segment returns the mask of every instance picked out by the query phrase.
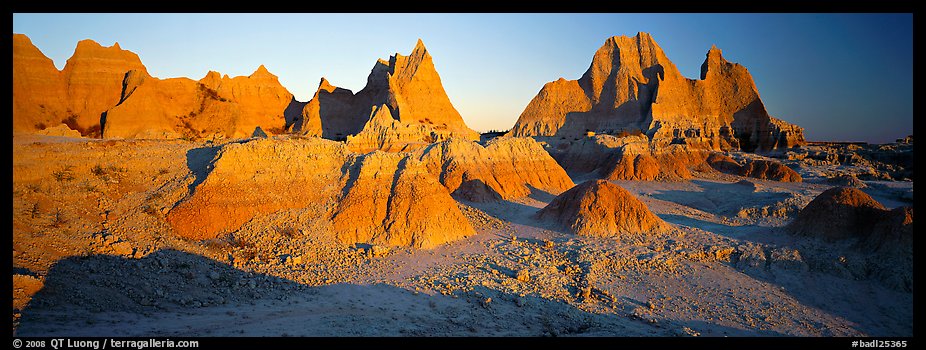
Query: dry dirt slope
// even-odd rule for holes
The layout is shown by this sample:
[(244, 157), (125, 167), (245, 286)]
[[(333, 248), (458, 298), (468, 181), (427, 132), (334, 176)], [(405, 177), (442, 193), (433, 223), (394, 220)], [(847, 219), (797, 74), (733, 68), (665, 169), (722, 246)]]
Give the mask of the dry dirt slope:
[[(912, 293), (903, 285), (870, 273), (877, 259), (845, 243), (829, 243), (783, 234), (783, 226), (826, 185), (755, 180), (747, 187), (739, 176), (696, 174), (694, 180), (671, 183), (616, 181), (674, 228), (664, 233), (614, 238), (579, 237), (553, 228), (533, 217), (554, 195), (537, 190), (509, 200), (474, 202), (458, 198), (458, 208), (477, 233), (473, 236), (427, 250), (342, 244), (322, 234), (315, 210), (288, 209), (250, 220), (230, 235), (203, 241), (178, 238), (164, 216), (176, 203), (189, 194), (201, 162), (213, 159), (217, 151), (212, 145), (173, 141), (100, 141), (47, 137), (15, 137), (14, 142), (13, 218), (14, 332), (18, 335), (563, 335), (723, 336), (728, 335), (871, 336), (912, 335)], [(875, 198), (895, 198), (893, 194), (872, 189)]]

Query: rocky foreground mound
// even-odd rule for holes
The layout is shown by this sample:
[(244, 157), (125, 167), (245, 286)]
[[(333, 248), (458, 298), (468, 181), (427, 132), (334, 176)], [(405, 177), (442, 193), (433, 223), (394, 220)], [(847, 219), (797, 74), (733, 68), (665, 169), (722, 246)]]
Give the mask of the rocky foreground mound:
[(820, 194), (798, 213), (797, 217), (787, 228), (792, 232), (799, 235), (819, 237), (829, 240), (859, 239), (863, 247), (879, 249), (905, 246), (912, 249), (912, 229), (913, 211), (912, 207), (900, 207), (889, 211), (880, 203), (859, 189), (847, 187), (834, 187)]
[(443, 87), (430, 55), (420, 39), (408, 57), (397, 53), (388, 60), (378, 60), (368, 77), (367, 85), (355, 95), (349, 90), (333, 86), (323, 77), (313, 98), (303, 109), (301, 118), (292, 125), (292, 131), (309, 136), (317, 136), (337, 140), (348, 140), (352, 150), (365, 151), (374, 149), (387, 150), (403, 150), (407, 144), (421, 145), (444, 140), (454, 137), (469, 140), (479, 140), (479, 134), (467, 127), (458, 111), (454, 108)]
[(538, 211), (537, 216), (542, 219), (552, 220), (572, 233), (583, 236), (606, 237), (646, 233), (666, 228), (667, 224), (654, 214), (641, 202), (631, 194), (619, 186), (604, 180), (592, 180), (578, 185), (556, 197), (549, 205)]
[(579, 80), (560, 79), (546, 84), (524, 110), (510, 133), (517, 136), (551, 136), (567, 138), (582, 137), (589, 131), (601, 134), (615, 134), (625, 131), (641, 131), (661, 146), (682, 141), (697, 147), (717, 150), (740, 149), (747, 151), (787, 148), (805, 143), (802, 128), (771, 117), (766, 110), (751, 76), (744, 66), (726, 61), (717, 47), (710, 48), (702, 65), (700, 80), (685, 79), (648, 33), (638, 33), (635, 37), (617, 36), (608, 39), (595, 54), (590, 67)]
[(342, 143), (316, 138), (292, 138), (288, 139), (255, 139), (242, 143), (233, 143), (202, 150), (191, 179), (191, 191), (168, 215), (168, 221), (180, 236), (196, 239), (209, 239), (233, 232), (251, 220), (277, 215), (306, 216), (325, 219), (330, 223), (328, 233), (344, 244), (361, 243), (429, 248), (475, 234), (473, 228), (458, 208), (451, 194), (478, 201), (516, 198), (527, 195), (536, 189), (558, 194), (574, 184), (550, 156), (531, 138), (506, 138), (495, 140), (484, 147), (474, 142), (455, 139), (436, 144), (415, 152), (354, 154)]

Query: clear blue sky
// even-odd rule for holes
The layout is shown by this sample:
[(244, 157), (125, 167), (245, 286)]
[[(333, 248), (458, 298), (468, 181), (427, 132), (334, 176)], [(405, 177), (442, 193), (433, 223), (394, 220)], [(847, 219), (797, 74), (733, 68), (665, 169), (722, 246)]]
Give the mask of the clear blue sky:
[(561, 78), (576, 79), (588, 68), (593, 54), (609, 36), (649, 32), (686, 77), (697, 78), (707, 50), (715, 43), (729, 60), (745, 65), (752, 74), (770, 114), (805, 127), (809, 140), (857, 140), (883, 143), (912, 133), (913, 103), (912, 80), (913, 50), (912, 14), (13, 14), (13, 32), (26, 34), (61, 70), (79, 40), (90, 38), (108, 47), (115, 42), (139, 55), (151, 74), (160, 78), (185, 77), (200, 79), (211, 69), (232, 76), (250, 74), (262, 63), (301, 101), (310, 99), (323, 75), (334, 85), (360, 91), (376, 59), (410, 52), (419, 37), (429, 49), (447, 92), (469, 126), (477, 130), (508, 129), (544, 83)]

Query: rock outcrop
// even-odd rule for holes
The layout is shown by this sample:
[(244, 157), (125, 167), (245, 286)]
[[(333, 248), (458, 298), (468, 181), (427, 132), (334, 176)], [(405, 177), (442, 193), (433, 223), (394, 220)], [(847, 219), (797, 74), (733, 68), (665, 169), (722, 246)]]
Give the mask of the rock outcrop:
[(460, 211), (446, 189), (422, 167), (408, 164), (415, 161), (405, 155), (378, 151), (354, 157), (348, 162), (343, 196), (338, 199), (337, 208), (332, 217), (332, 229), (339, 241), (344, 243), (367, 242), (378, 245), (415, 247), (426, 249), (474, 235), (475, 231)]
[(742, 165), (735, 160), (725, 155), (717, 153), (712, 153), (707, 158), (707, 163), (714, 169), (721, 172), (734, 175), (785, 182), (802, 182), (802, 177), (794, 170), (776, 161), (761, 159), (747, 159)]
[(331, 221), (329, 233), (345, 244), (366, 243), (427, 248), (476, 234), (444, 187), (421, 166), (406, 154), (390, 154), (379, 152), (363, 155), (353, 155), (340, 143), (316, 138), (286, 140), (258, 139), (243, 143), (230, 143), (220, 147), (211, 159), (201, 158), (201, 169), (194, 170), (193, 191), (168, 213), (167, 219), (179, 236), (196, 239), (208, 239), (236, 230), (252, 219), (287, 210), (308, 210)]
[(454, 139), (435, 144), (412, 155), (423, 163), (430, 173), (441, 182), (448, 191), (457, 196), (472, 201), (488, 201), (502, 199), (506, 200), (530, 195), (535, 189), (557, 195), (575, 185), (562, 168), (543, 149), (537, 142), (529, 138), (500, 137), (489, 141), (484, 147), (475, 142), (458, 139)]
[(574, 141), (559, 143), (554, 141), (548, 144), (546, 149), (568, 172), (576, 174), (591, 174), (608, 180), (673, 181), (693, 178), (692, 171), (712, 171), (705, 161), (708, 151), (689, 145), (681, 144), (659, 145), (652, 143), (643, 135), (619, 137), (611, 135), (597, 135)]
[(32, 132), (59, 124), (66, 116), (67, 105), (65, 100), (67, 90), (59, 70), (55, 67), (53, 61), (46, 56), (36, 47), (27, 36), (20, 34), (13, 34), (13, 82), (12, 86), (13, 94), (13, 132)]
[(514, 136), (550, 136), (571, 138), (583, 136), (589, 131), (601, 134), (616, 134), (621, 132), (642, 131), (656, 144), (687, 143), (696, 147), (716, 150), (741, 149), (749, 151), (783, 148), (804, 144), (802, 129), (772, 117), (766, 111), (751, 76), (743, 66), (725, 61), (716, 46), (710, 49), (702, 66), (700, 80), (685, 79), (648, 33), (639, 33), (633, 38), (622, 36), (609, 38), (595, 54), (590, 67), (580, 79), (573, 81), (562, 79), (546, 84), (526, 108), (511, 131)]
[(62, 72), (67, 85), (67, 99), (70, 111), (75, 116), (77, 127), (84, 129), (93, 128), (97, 130), (96, 135), (98, 137), (103, 113), (115, 106), (121, 101), (124, 79), (127, 72), (134, 70), (143, 75), (148, 76), (146, 68), (135, 53), (121, 49), (118, 43), (110, 47), (104, 47), (91, 40), (83, 40), (78, 43), (73, 56), (68, 60)]
[(558, 196), (545, 207), (538, 212), (537, 216), (541, 219), (551, 220), (574, 234), (585, 236), (606, 237), (648, 233), (658, 230), (666, 229), (668, 225), (653, 213), (641, 202), (631, 194), (619, 186), (604, 180), (591, 180), (576, 186)]
[(157, 79), (135, 71), (128, 72), (124, 78), (124, 89), (120, 104), (108, 112), (103, 133), (103, 138), (168, 138), (213, 139), (250, 137), (258, 127), (271, 134), (279, 133), (285, 130), (287, 122), (286, 113), (288, 107), (296, 102), (291, 94), (279, 83), (278, 78), (261, 65), (252, 75), (230, 78), (211, 71), (198, 82), (187, 78)]
[(888, 210), (881, 204), (862, 191), (854, 188), (842, 187), (836, 187), (825, 191), (812, 200), (806, 207), (799, 212), (796, 219), (787, 226), (792, 233), (799, 235), (819, 237), (829, 240), (835, 240), (851, 238), (858, 238), (865, 239), (871, 234), (874, 226), (883, 219)]
[(51, 60), (42, 54), (25, 35), (14, 34), (13, 71), (14, 132), (35, 132), (61, 123), (85, 136), (112, 138), (210, 138), (249, 137), (257, 126), (272, 134), (285, 131), (302, 107), (265, 67), (261, 65), (251, 76), (230, 78), (211, 71), (199, 82), (187, 78), (161, 79), (151, 77), (136, 54), (120, 48), (118, 43), (106, 48), (91, 40), (81, 40), (62, 71), (58, 71)]
[(293, 124), (293, 131), (301, 134), (317, 136), (338, 140), (349, 138), (353, 148), (395, 150), (405, 149), (403, 144), (430, 143), (445, 140), (452, 137), (478, 141), (480, 135), (467, 127), (444, 90), (430, 55), (420, 39), (409, 56), (397, 54), (387, 60), (378, 60), (368, 77), (367, 85), (355, 95), (349, 90), (334, 87), (323, 78), (313, 99), (305, 106), (300, 120)]
[(78, 131), (71, 129), (65, 124), (59, 124), (59, 125), (41, 130), (37, 131), (36, 134), (52, 136), (71, 137), (78, 138), (82, 136)]
[(316, 138), (257, 139), (190, 151), (187, 156), (191, 169), (190, 190), (168, 214), (167, 219), (179, 236), (195, 239), (209, 239), (238, 230), (244, 224), (256, 218), (296, 211), (327, 219), (330, 234), (345, 244), (360, 243), (428, 248), (475, 234), (475, 230), (460, 211), (451, 195), (475, 201), (510, 199), (527, 196), (538, 190), (557, 194), (574, 186), (565, 172), (532, 138), (504, 138), (494, 140), (484, 147), (475, 142), (455, 139), (437, 143), (413, 152), (391, 153), (376, 151), (365, 154), (353, 154), (344, 143)]
[(91, 40), (81, 40), (62, 71), (58, 71), (51, 60), (42, 54), (24, 34), (13, 34), (13, 49), (14, 131), (31, 132), (64, 122), (72, 129), (79, 131), (82, 135), (99, 137), (101, 129), (101, 120), (105, 112), (120, 102), (125, 73), (133, 69), (147, 75), (146, 69), (136, 54), (121, 48), (117, 42), (112, 47), (104, 47)]

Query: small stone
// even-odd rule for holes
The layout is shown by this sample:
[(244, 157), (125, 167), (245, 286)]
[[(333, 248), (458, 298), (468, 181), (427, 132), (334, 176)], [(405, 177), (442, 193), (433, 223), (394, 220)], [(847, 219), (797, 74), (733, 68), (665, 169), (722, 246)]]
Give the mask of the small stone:
[(214, 271), (213, 271), (208, 274), (209, 279), (214, 280), (216, 280), (220, 278), (221, 276), (218, 272)]
[(530, 275), (527, 269), (522, 269), (518, 271), (516, 275), (516, 279), (520, 282), (529, 282), (530, 280)]
[(128, 242), (122, 242), (115, 243), (111, 245), (111, 247), (115, 254), (122, 256), (132, 256), (135, 252), (135, 248)]
[(383, 257), (389, 254), (390, 250), (390, 248), (385, 246), (375, 245), (373, 245), (370, 250), (372, 252), (372, 256), (375, 257)]

